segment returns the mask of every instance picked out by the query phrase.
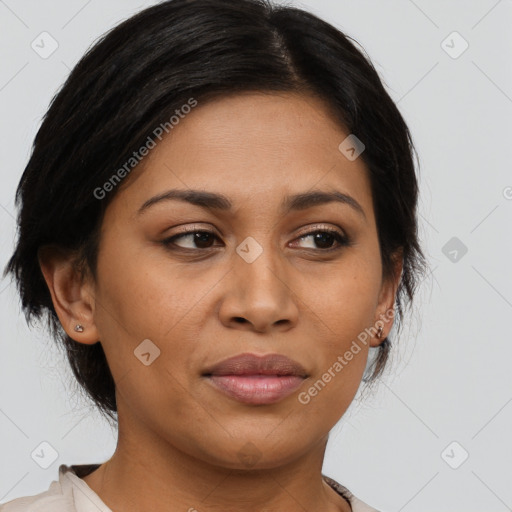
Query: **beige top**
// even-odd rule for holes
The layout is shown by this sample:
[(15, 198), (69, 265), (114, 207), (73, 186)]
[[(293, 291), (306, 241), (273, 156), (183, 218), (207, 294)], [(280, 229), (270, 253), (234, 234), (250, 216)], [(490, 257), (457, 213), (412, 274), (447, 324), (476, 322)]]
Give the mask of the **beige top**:
[[(86, 483), (81, 477), (85, 476), (95, 470), (100, 464), (84, 465), (76, 465), (68, 466), (63, 464), (59, 466), (59, 481), (53, 481), (47, 491), (31, 496), (17, 498), (0, 506), (0, 512), (113, 512), (110, 508), (105, 505), (99, 497)], [(355, 497), (349, 491), (334, 480), (324, 475), (324, 479), (333, 489), (350, 502), (353, 512), (378, 512), (377, 510), (367, 505)]]

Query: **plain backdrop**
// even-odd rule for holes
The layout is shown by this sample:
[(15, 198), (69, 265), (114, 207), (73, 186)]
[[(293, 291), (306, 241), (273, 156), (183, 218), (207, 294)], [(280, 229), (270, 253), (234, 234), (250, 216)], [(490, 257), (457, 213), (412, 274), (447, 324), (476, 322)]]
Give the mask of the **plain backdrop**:
[[(358, 41), (367, 52), (409, 126), (419, 154), (421, 239), (432, 270), (420, 289), (415, 311), (404, 329), (387, 374), (372, 395), (356, 400), (330, 437), (323, 471), (380, 511), (497, 512), (512, 510), (512, 380), (511, 376), (512, 260), (512, 170), (510, 161), (512, 141), (512, 2), (508, 0), (437, 1), (415, 0), (310, 0), (288, 3), (307, 8)], [(116, 433), (76, 391), (65, 359), (41, 328), (28, 329), (13, 284), (7, 278), (0, 282), (0, 503), (44, 491), (57, 476), (58, 465), (103, 462), (114, 452)], [(0, 263), (3, 268), (12, 252), (15, 233), (14, 190), (30, 155), (32, 142), (50, 101), (80, 57), (97, 38), (120, 21), (156, 2), (136, 0), (1, 0), (0, 5), (0, 98), (1, 112)], [(46, 469), (36, 464), (30, 454), (48, 442), (56, 451), (56, 460)], [(59, 44), (53, 54), (43, 59), (31, 45), (45, 31)]]

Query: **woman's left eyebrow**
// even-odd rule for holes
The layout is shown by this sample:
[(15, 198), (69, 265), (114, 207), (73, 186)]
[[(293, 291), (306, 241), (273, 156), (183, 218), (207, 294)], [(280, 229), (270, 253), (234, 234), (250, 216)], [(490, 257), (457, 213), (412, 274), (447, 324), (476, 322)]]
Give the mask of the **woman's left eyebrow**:
[[(185, 202), (211, 210), (230, 211), (234, 204), (225, 196), (221, 194), (200, 190), (188, 189), (184, 190), (176, 189), (172, 189), (152, 197), (143, 203), (137, 212), (137, 216), (142, 214), (154, 205), (163, 201), (176, 200)], [(286, 196), (283, 201), (282, 206), (282, 213), (285, 215), (292, 211), (304, 210), (310, 208), (320, 205), (334, 202), (347, 205), (357, 212), (366, 220), (366, 216), (363, 208), (352, 196), (335, 190), (326, 191), (320, 190), (313, 190), (302, 193)]]

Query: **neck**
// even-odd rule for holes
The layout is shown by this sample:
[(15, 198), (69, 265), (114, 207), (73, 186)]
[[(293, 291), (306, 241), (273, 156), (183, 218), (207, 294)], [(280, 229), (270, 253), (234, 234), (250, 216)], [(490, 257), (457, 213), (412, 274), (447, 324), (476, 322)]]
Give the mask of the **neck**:
[(128, 512), (139, 510), (151, 510), (155, 512), (204, 512), (233, 512), (237, 511), (256, 512), (279, 510), (294, 512), (313, 510), (324, 512), (349, 512), (351, 508), (348, 502), (334, 491), (323, 479), (321, 471), (327, 440), (327, 436), (305, 453), (277, 467), (258, 467), (256, 462), (253, 468), (242, 469), (219, 466), (193, 456), (148, 432), (136, 432), (123, 429), (120, 417), (118, 442), (114, 455), (95, 471), (83, 479), (112, 511), (122, 510)]

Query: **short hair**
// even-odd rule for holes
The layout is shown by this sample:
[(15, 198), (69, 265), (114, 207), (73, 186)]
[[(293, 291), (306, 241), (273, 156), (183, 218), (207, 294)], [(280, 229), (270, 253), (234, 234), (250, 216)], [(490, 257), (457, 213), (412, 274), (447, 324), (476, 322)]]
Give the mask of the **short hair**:
[[(81, 270), (88, 271), (95, 279), (100, 229), (105, 209), (121, 187), (116, 187), (100, 201), (95, 194), (149, 137), (157, 126), (165, 124), (178, 109), (192, 98), (199, 102), (245, 91), (294, 92), (313, 95), (324, 100), (341, 126), (364, 143), (366, 149), (360, 156), (368, 168), (384, 277), (394, 275), (393, 253), (401, 249), (403, 269), (396, 297), (395, 325), (400, 328), (405, 307), (411, 304), (425, 261), (418, 239), (417, 212), (418, 186), (413, 157), (416, 152), (406, 123), (384, 87), (369, 57), (356, 47), (357, 42), (320, 18), (299, 8), (274, 4), (269, 0), (169, 0), (145, 9), (107, 32), (83, 56), (52, 100), (35, 138), (31, 155), (16, 192), (18, 240), (4, 273), (14, 275), (27, 322), (45, 317), (52, 337), (63, 345), (72, 370), (79, 384), (102, 413), (114, 420), (117, 411), (114, 382), (101, 343), (87, 345), (75, 341), (66, 334), (59, 321), (38, 262), (38, 249), (49, 243), (72, 251)], [(366, 381), (371, 382), (381, 374), (391, 349), (389, 335), (381, 344)]]

